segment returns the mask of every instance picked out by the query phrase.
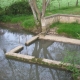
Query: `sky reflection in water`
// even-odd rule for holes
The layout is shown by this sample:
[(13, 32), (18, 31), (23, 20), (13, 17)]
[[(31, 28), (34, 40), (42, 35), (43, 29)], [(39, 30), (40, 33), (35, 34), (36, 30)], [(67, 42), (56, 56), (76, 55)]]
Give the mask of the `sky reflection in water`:
[(65, 55), (64, 52), (66, 52), (66, 50), (71, 51), (76, 51), (78, 53), (80, 50), (80, 46), (67, 44), (57, 42), (53, 42), (41, 40), (39, 40), (28, 46), (25, 46), (25, 42), (30, 39), (33, 35), (29, 33), (27, 33), (23, 31), (13, 31), (6, 29), (4, 29), (0, 28), (0, 80), (71, 80), (71, 74), (67, 72), (58, 70), (57, 69), (53, 69), (44, 67), (37, 65), (26, 63), (21, 62), (13, 60), (7, 59), (6, 60), (5, 53), (9, 51), (17, 46), (21, 45), (25, 47), (24, 48), (20, 53), (20, 54), (29, 55), (41, 58), (45, 58), (54, 60), (58, 60), (58, 61), (62, 60)]

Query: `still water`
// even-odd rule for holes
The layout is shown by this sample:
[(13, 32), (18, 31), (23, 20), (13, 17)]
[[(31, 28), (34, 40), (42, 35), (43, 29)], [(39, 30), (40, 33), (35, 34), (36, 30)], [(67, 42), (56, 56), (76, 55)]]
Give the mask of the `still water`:
[[(26, 33), (26, 32), (22, 30), (20, 31), (15, 31), (7, 29), (1, 28), (0, 26), (0, 80), (72, 80), (71, 78), (71, 74), (68, 72), (56, 69), (49, 68), (40, 66), (38, 65), (26, 63), (13, 60), (8, 59), (5, 57), (5, 53), (16, 47), (20, 45), (24, 46), (24, 49), (19, 53), (21, 54), (34, 56), (36, 57), (49, 59), (54, 60), (61, 61), (63, 59), (66, 53), (66, 51), (70, 51), (72, 52), (76, 51), (77, 53), (80, 52), (80, 46), (68, 44), (56, 42), (45, 41), (43, 40), (39, 40), (28, 46), (25, 46), (25, 42), (30, 39), (34, 35), (30, 33)], [(64, 53), (65, 51), (65, 54)]]

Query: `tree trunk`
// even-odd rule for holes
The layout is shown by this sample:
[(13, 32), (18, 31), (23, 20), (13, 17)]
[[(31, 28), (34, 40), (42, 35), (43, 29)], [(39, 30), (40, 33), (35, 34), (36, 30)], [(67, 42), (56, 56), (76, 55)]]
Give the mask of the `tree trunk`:
[[(46, 9), (50, 2), (50, 0), (42, 0), (42, 11), (40, 11), (37, 5), (37, 0), (28, 0), (29, 3), (32, 10), (35, 21), (37, 27), (38, 25), (40, 29), (41, 26), (41, 29), (43, 25), (41, 24), (43, 24), (42, 21), (43, 19), (44, 21), (44, 17), (45, 15)], [(45, 20), (44, 23), (45, 25)], [(46, 29), (46, 24), (45, 27)]]
[(78, 0), (76, 0), (76, 8), (78, 5)]
[(60, 8), (60, 4), (59, 0), (57, 0), (59, 5), (59, 10)]

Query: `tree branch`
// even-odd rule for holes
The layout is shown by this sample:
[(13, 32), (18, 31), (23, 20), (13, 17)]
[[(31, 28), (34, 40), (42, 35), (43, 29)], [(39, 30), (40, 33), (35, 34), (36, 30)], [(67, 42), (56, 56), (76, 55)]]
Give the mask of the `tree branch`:
[(46, 9), (46, 0), (43, 0), (42, 7), (42, 16), (40, 17), (44, 17)]
[(36, 25), (37, 23), (37, 15), (35, 9), (34, 9), (32, 0), (28, 0), (30, 6), (32, 10), (33, 15), (35, 20)]
[(46, 5), (46, 9), (49, 4), (51, 0), (47, 0)]

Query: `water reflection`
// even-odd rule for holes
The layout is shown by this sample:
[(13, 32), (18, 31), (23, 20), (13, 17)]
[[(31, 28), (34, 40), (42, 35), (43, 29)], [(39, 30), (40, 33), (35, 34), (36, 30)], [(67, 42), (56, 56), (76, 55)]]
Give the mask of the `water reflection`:
[(71, 80), (71, 75), (70, 77), (71, 74), (67, 72), (54, 69), (46, 68), (41, 66), (30, 64), (19, 62), (12, 60), (6, 60), (2, 61), (2, 63), (0, 62), (1, 65), (0, 66), (0, 80)]
[(54, 69), (42, 67), (42, 66), (32, 64), (24, 63), (12, 60), (6, 59), (5, 57), (5, 53), (9, 51), (13, 48), (19, 45), (20, 45), (24, 46), (24, 50), (20, 52), (20, 54), (29, 55), (30, 55), (41, 58), (46, 58), (54, 60), (62, 60), (65, 55), (66, 50), (70, 51), (74, 51), (74, 50), (78, 53), (80, 50), (80, 46), (67, 44), (56, 42), (45, 41), (41, 40), (37, 41), (29, 46), (25, 46), (25, 42), (30, 39), (33, 35), (32, 35), (29, 33), (27, 33), (23, 31), (14, 31), (14, 32), (10, 30), (6, 29), (4, 29), (0, 28), (0, 80), (71, 80), (71, 74), (67, 72)]
[[(72, 52), (80, 53), (80, 46), (79, 45), (75, 45), (63, 43), (56, 42), (46, 41), (40, 40), (38, 41), (37, 41), (31, 45), (30, 46), (26, 46), (22, 52), (20, 53), (25, 53), (23, 54), (27, 55), (25, 54), (30, 55), (41, 58), (45, 58), (59, 61), (63, 60), (63, 59), (65, 56), (67, 52), (69, 52), (74, 53)], [(78, 54), (78, 56), (79, 56), (79, 55)]]

